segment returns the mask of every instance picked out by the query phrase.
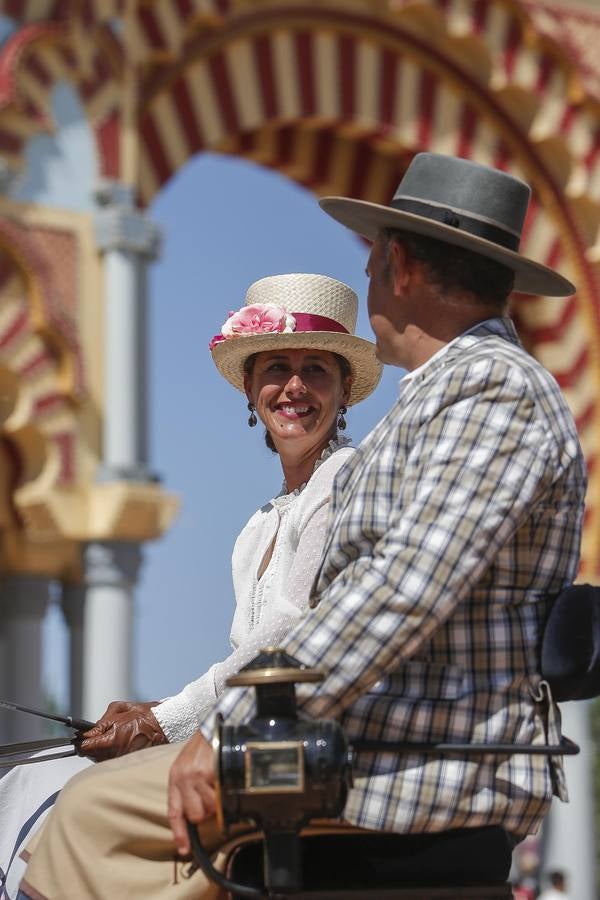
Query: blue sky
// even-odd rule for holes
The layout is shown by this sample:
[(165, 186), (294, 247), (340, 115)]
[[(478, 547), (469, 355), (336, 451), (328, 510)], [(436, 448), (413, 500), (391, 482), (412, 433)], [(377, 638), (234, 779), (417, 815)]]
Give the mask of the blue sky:
[[(219, 330), (228, 310), (241, 307), (248, 284), (266, 275), (287, 272), (326, 273), (349, 283), (362, 298), (358, 334), (370, 336), (365, 307), (367, 246), (320, 211), (314, 195), (279, 174), (240, 160), (203, 153), (189, 161), (156, 198), (149, 213), (164, 231), (161, 257), (150, 269), (150, 463), (162, 477), (165, 488), (182, 496), (182, 508), (178, 520), (163, 540), (147, 546), (135, 606), (134, 686), (139, 698), (152, 698), (170, 695), (228, 653), (229, 626), (233, 612), (230, 557), (235, 537), (252, 512), (279, 490), (282, 478), (278, 461), (263, 444), (262, 428), (248, 429), (245, 398), (219, 376), (207, 349), (208, 339)], [(28, 153), (28, 170), (14, 190), (15, 196), (70, 208), (91, 209), (95, 172), (94, 147), (73, 92), (63, 86), (55, 92), (56, 133), (32, 140)], [(45, 648), (46, 680), (61, 705), (67, 703), (64, 628), (59, 610), (53, 609), (47, 619)], [(348, 433), (357, 443), (386, 411), (396, 396), (399, 370), (387, 370), (375, 396), (348, 413)]]

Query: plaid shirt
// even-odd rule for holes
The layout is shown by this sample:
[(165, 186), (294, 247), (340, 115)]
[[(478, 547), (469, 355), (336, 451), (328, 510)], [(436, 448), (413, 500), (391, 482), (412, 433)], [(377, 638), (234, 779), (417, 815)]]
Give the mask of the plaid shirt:
[[(285, 649), (304, 663), (327, 672), (322, 684), (298, 687), (299, 707), (312, 717), (337, 717), (349, 740), (546, 743), (558, 739), (557, 709), (540, 694), (538, 646), (550, 600), (576, 576), (586, 481), (584, 463), (573, 420), (554, 378), (521, 347), (510, 319), (490, 319), (460, 337), (401, 384), (399, 400), (338, 473), (332, 497), (328, 537), (310, 601), (313, 611), (292, 631)], [(536, 829), (554, 794), (565, 797), (561, 761), (540, 756), (431, 757), (418, 754), (359, 753), (344, 819), (363, 827), (401, 832), (422, 832), (500, 824), (519, 837)], [(237, 689), (228, 691), (215, 707), (230, 721), (243, 721), (253, 714), (252, 691)], [(200, 725), (207, 734), (214, 720), (211, 714)]]

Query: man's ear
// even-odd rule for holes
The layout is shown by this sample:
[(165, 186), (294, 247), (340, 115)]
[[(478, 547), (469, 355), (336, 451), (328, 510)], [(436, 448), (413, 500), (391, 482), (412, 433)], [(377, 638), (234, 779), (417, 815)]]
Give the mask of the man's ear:
[(251, 379), (248, 373), (244, 372), (243, 380), (244, 388), (248, 402), (253, 403), (254, 402), (251, 390)]
[(402, 295), (410, 280), (411, 274), (411, 264), (405, 247), (400, 243), (395, 240), (391, 240), (389, 248), (389, 263), (394, 294), (396, 296)]

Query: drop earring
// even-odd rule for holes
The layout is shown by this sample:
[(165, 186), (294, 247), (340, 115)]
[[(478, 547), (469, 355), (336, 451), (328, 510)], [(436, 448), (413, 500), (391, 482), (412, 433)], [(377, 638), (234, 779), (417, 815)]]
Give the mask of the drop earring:
[(255, 412), (255, 408), (254, 403), (248, 402), (247, 407), (250, 413), (248, 420), (248, 425), (251, 429), (257, 425), (257, 418)]
[(338, 430), (343, 431), (346, 429), (347, 423), (345, 417), (347, 410), (346, 406), (340, 406), (339, 413), (337, 421), (337, 426)]

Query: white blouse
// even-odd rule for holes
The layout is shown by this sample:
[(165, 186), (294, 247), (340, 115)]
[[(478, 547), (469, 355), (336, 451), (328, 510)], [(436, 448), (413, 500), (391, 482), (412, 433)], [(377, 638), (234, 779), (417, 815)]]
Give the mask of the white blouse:
[[(237, 672), (266, 646), (277, 646), (308, 611), (308, 598), (321, 556), (325, 538), (329, 502), (333, 480), (338, 470), (353, 452), (347, 437), (337, 436), (323, 452), (308, 483), (290, 493), (282, 492), (253, 515), (236, 540), (232, 557), (232, 568), (236, 605), (230, 636), (233, 652), (224, 660), (214, 665), (200, 678), (184, 687), (180, 693), (161, 702), (152, 710), (170, 742), (186, 740), (197, 730), (200, 716), (211, 706), (224, 689), (227, 678)], [(260, 566), (271, 547), (273, 552), (266, 568), (259, 578)]]

